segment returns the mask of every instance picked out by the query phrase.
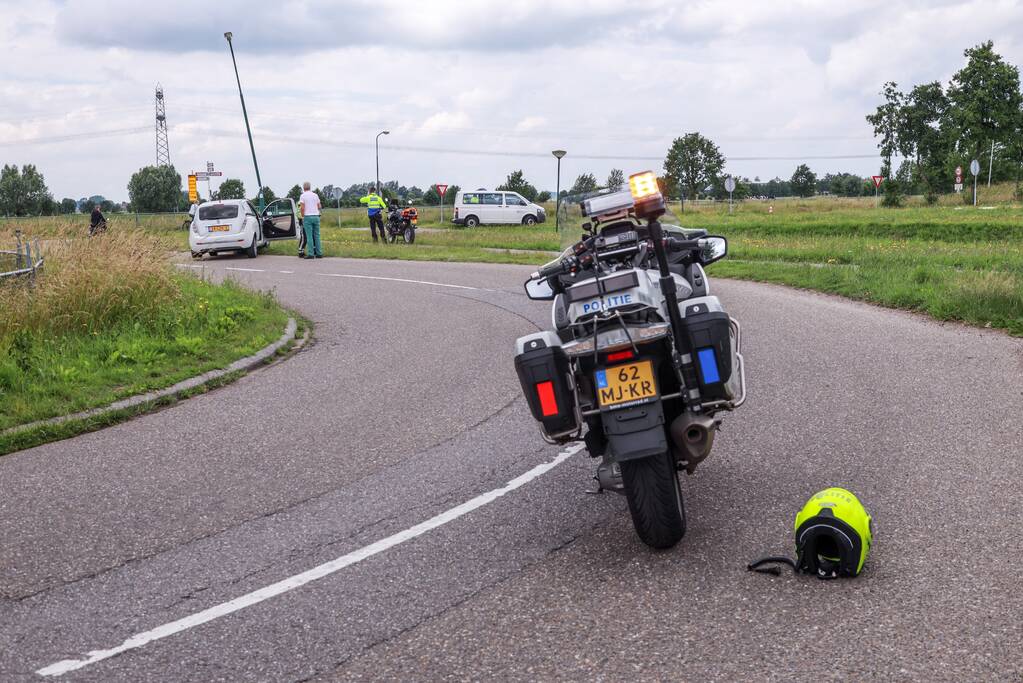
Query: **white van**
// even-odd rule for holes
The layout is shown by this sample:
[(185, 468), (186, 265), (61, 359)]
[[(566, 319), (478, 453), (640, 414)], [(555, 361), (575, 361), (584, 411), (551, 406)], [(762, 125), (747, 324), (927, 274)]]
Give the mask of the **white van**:
[(475, 191), (460, 191), (456, 194), (454, 206), (453, 223), (471, 228), (484, 224), (517, 224), (532, 225), (545, 222), (546, 218), (545, 210), (540, 206), (527, 200), (518, 193), (509, 191), (497, 191), (477, 190)]
[(299, 225), (295, 203), (290, 197), (272, 201), (259, 216), (250, 202), (244, 199), (236, 199), (206, 202), (198, 206), (190, 225), (189, 244), (193, 258), (201, 258), (204, 253), (214, 254), (220, 252), (241, 252), (252, 258), (256, 257), (258, 249), (264, 247), (271, 241), (297, 238)]

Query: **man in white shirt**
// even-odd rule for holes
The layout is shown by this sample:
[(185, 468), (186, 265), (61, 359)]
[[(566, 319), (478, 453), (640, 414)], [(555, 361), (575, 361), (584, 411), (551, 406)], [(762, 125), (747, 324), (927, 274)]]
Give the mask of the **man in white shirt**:
[(303, 191), (299, 199), (299, 203), (302, 215), (303, 229), (305, 236), (305, 253), (299, 252), (299, 258), (322, 258), (322, 250), (320, 238), (320, 215), (321, 205), (318, 195), (310, 190), (310, 184), (307, 180), (303, 185)]

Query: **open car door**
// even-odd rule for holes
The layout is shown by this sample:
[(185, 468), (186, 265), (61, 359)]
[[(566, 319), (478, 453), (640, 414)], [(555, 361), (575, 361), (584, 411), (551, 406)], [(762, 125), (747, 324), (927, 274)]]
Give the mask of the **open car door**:
[(263, 211), (261, 218), (264, 238), (270, 241), (288, 239), (295, 239), (298, 235), (298, 220), (295, 202), (289, 198), (281, 198), (270, 203)]

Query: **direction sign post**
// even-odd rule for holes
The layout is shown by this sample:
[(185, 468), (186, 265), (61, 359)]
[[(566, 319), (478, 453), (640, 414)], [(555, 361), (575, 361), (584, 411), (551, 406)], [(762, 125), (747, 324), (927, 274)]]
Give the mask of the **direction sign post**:
[(877, 208), (879, 204), (879, 186), (883, 180), (883, 176), (879, 175), (873, 175), (872, 178), (873, 182), (875, 185), (875, 208)]
[(442, 228), (444, 224), (443, 214), (444, 197), (448, 188), (448, 184), (436, 184), (437, 191), (440, 196), (440, 207), (439, 222)]
[(971, 161), (970, 168), (971, 173), (974, 177), (973, 204), (975, 207), (977, 204), (977, 177), (979, 173), (980, 169), (979, 161), (975, 159)]
[(962, 166), (957, 166), (955, 170), (955, 177), (954, 192), (961, 192), (963, 188), (962, 173)]
[(732, 214), (732, 200), (733, 192), (736, 186), (736, 180), (731, 176), (729, 176), (725, 179), (724, 186), (726, 190), (729, 194), (729, 213)]

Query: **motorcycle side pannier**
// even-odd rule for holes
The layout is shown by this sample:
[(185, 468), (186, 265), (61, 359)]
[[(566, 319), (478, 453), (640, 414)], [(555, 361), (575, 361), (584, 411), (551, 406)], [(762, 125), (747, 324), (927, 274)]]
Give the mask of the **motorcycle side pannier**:
[(740, 391), (738, 350), (730, 317), (723, 309), (717, 297), (707, 296), (689, 299), (681, 302), (679, 307), (683, 315), (683, 326), (693, 353), (693, 358), (699, 381), (702, 401), (734, 400)]
[(516, 342), (515, 366), (524, 395), (534, 418), (540, 422), (544, 433), (549, 437), (556, 438), (573, 433), (580, 428), (577, 418), (575, 395), (570, 384), (570, 371), (568, 359), (561, 346), (560, 340), (554, 332), (545, 331), (519, 338)]

